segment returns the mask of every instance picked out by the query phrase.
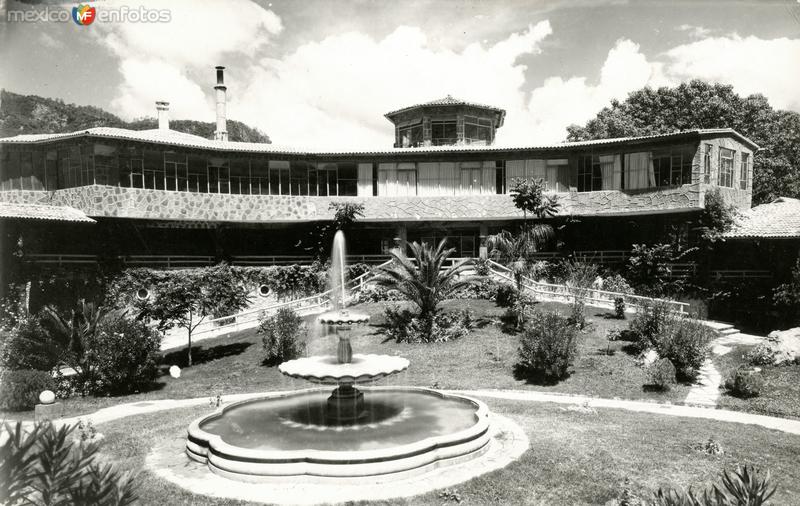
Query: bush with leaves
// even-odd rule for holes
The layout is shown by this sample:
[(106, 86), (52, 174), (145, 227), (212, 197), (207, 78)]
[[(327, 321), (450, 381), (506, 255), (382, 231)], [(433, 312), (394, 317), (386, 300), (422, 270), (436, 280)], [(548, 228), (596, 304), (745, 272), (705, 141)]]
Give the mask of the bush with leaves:
[(614, 316), (618, 319), (625, 319), (625, 315), (626, 305), (624, 297), (614, 297)]
[(370, 283), (357, 292), (354, 297), (354, 302), (359, 304), (364, 303), (369, 303), (393, 301), (402, 301), (407, 299), (401, 293), (396, 290), (390, 289)]
[(568, 317), (569, 321), (579, 330), (583, 330), (587, 328), (588, 324), (585, 315), (585, 303), (583, 298), (576, 296), (570, 305), (570, 313)]
[(771, 475), (769, 471), (761, 473), (752, 466), (739, 467), (732, 473), (726, 470), (722, 474), (720, 482), (713, 485), (712, 489), (703, 491), (702, 495), (689, 490), (670, 488), (659, 488), (648, 505), (653, 506), (765, 506), (776, 490), (776, 486), (771, 483)]
[(760, 366), (769, 365), (773, 365), (775, 362), (775, 353), (770, 343), (762, 341), (755, 346), (744, 358), (752, 365)]
[(719, 188), (713, 188), (705, 192), (704, 201), (704, 208), (700, 216), (700, 227), (702, 231), (702, 238), (707, 241), (714, 242), (720, 240), (723, 234), (731, 229), (736, 219), (737, 209), (734, 205), (726, 203)]
[(4, 424), (0, 436), (0, 456), (0, 501), (9, 505), (57, 505), (78, 504), (82, 505), (123, 506), (134, 504), (138, 499), (134, 477), (117, 469), (109, 464), (102, 462), (98, 455), (99, 447), (91, 441), (77, 441), (72, 434), (77, 426), (63, 425), (56, 429), (50, 422), (36, 423), (32, 429), (23, 429), (20, 421), (14, 425)]
[(488, 258), (475, 258), (473, 261), (473, 265), (476, 275), (481, 276), (488, 276), (491, 274), (491, 270)]
[(305, 350), (305, 341), (307, 334), (307, 329), (304, 324), (301, 317), (289, 308), (280, 308), (274, 316), (266, 318), (261, 322), (257, 333), (262, 335), (262, 345), (264, 353), (264, 364), (273, 365), (299, 357)]
[(637, 350), (642, 352), (655, 346), (655, 339), (662, 331), (670, 316), (669, 306), (661, 301), (652, 300), (643, 302), (632, 319), (629, 324), (629, 331), (635, 341)]
[(39, 394), (45, 390), (55, 390), (57, 384), (49, 372), (34, 370), (5, 370), (0, 373), (0, 409), (14, 411), (31, 410), (39, 401)]
[(684, 261), (692, 253), (697, 251), (697, 247), (680, 251), (674, 246), (670, 244), (658, 244), (651, 246), (640, 244), (635, 244), (628, 259), (626, 278), (638, 292), (654, 296), (663, 295), (678, 290), (683, 284), (683, 280), (672, 280), (671, 275), (672, 263)]
[(765, 387), (765, 382), (762, 374), (751, 368), (745, 366), (732, 371), (725, 382), (725, 387), (732, 396), (743, 398), (751, 398), (759, 396)]
[(685, 380), (694, 379), (708, 354), (711, 342), (716, 336), (712, 329), (698, 320), (687, 317), (670, 317), (655, 338), (655, 348), (659, 355), (670, 360), (675, 367), (679, 378)]
[(56, 367), (61, 357), (61, 345), (53, 339), (49, 331), (42, 326), (41, 315), (31, 315), (21, 317), (12, 328), (0, 330), (0, 364), (3, 368), (16, 370), (21, 369), (28, 369), (49, 371)]
[(424, 319), (408, 309), (402, 309), (396, 306), (390, 306), (384, 310), (384, 317), (386, 321), (386, 326), (384, 331), (388, 338), (393, 339), (397, 342), (420, 343), (446, 342), (465, 337), (474, 326), (474, 316), (471, 311), (466, 310), (450, 313), (440, 312), (429, 319)]
[(574, 324), (557, 312), (535, 312), (526, 323), (522, 335), (518, 352), (520, 360), (517, 366), (530, 378), (542, 377), (548, 380), (557, 380), (563, 378), (567, 375), (569, 367), (574, 363), (578, 353), (578, 333)]
[(603, 279), (603, 291), (619, 293), (625, 295), (633, 294), (634, 290), (623, 276), (618, 273), (615, 273)]
[(523, 328), (525, 323), (533, 312), (536, 304), (537, 303), (534, 297), (524, 292), (518, 293), (513, 299), (513, 303), (508, 307), (504, 316), (505, 320), (511, 323), (514, 329), (519, 330)]
[(597, 278), (599, 273), (598, 266), (594, 264), (570, 260), (566, 260), (561, 263), (560, 273), (561, 281), (571, 287), (578, 289), (587, 289), (592, 288), (593, 284)]
[(452, 294), (452, 298), (457, 299), (472, 299), (495, 300), (497, 293), (498, 286), (496, 282), (489, 278), (476, 278), (474, 282), (460, 289)]
[(137, 391), (152, 383), (158, 375), (158, 364), (161, 339), (161, 334), (139, 321), (123, 316), (118, 316), (101, 321), (91, 351), (95, 357), (95, 366), (99, 380), (105, 393), (123, 394)]
[(676, 384), (676, 371), (675, 367), (669, 359), (665, 358), (661, 358), (649, 366), (646, 371), (647, 377), (647, 385), (651, 386), (663, 391), (669, 390), (672, 386)]
[(518, 291), (513, 285), (506, 283), (500, 283), (497, 288), (495, 300), (498, 306), (507, 308), (512, 306), (518, 296)]

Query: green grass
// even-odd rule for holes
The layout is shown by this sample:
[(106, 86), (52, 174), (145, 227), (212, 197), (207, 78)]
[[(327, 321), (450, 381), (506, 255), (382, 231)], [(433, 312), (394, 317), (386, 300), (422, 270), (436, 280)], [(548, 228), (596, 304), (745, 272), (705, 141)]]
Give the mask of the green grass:
[[(448, 310), (470, 308), (480, 320), (479, 326), (465, 338), (445, 343), (411, 344), (388, 341), (382, 331), (384, 303), (372, 303), (353, 306), (353, 310), (366, 312), (372, 317), (369, 325), (357, 327), (350, 331), (354, 352), (398, 355), (409, 358), (411, 365), (407, 373), (386, 381), (419, 386), (432, 386), (443, 389), (526, 389), (609, 398), (642, 399), (676, 402), (682, 401), (688, 392), (688, 385), (679, 385), (667, 392), (644, 391), (645, 373), (635, 362), (635, 357), (625, 351), (626, 342), (608, 342), (605, 337), (609, 329), (627, 327), (627, 321), (610, 318), (607, 311), (587, 306), (586, 315), (592, 327), (582, 335), (578, 358), (570, 376), (555, 385), (530, 384), (514, 376), (519, 336), (506, 331), (500, 321), (505, 310), (486, 300), (451, 300), (443, 305)], [(165, 371), (172, 364), (184, 365), (185, 349), (171, 350), (164, 359), (163, 370), (156, 388), (150, 391), (117, 397), (74, 397), (63, 401), (67, 416), (80, 415), (115, 404), (155, 399), (174, 399), (299, 388), (307, 385), (285, 378), (273, 367), (262, 366), (261, 338), (254, 329), (195, 343), (193, 352), (194, 366), (183, 370), (180, 379), (173, 379)], [(310, 355), (336, 353), (335, 336), (310, 336), (307, 349)], [(569, 307), (563, 304), (547, 302), (536, 305), (539, 310), (557, 310), (568, 315)], [(32, 412), (4, 413), (8, 419), (31, 419)]]
[[(630, 480), (630, 488), (641, 497), (647, 496), (662, 486), (705, 487), (715, 480), (719, 472), (747, 462), (771, 471), (778, 487), (773, 504), (793, 504), (800, 493), (800, 469), (797, 465), (797, 456), (800, 452), (800, 438), (764, 428), (698, 419), (689, 419), (613, 410), (582, 412), (547, 403), (512, 402), (488, 399), (491, 411), (510, 417), (522, 427), (530, 440), (530, 449), (517, 461), (504, 468), (450, 488), (468, 504), (601, 504), (618, 496), (626, 478)], [(196, 407), (135, 417), (99, 425), (98, 430), (106, 436), (102, 452), (124, 468), (136, 472), (141, 471), (145, 457), (150, 450), (164, 444), (179, 445), (185, 436), (186, 427), (192, 419), (210, 411), (210, 407)], [(138, 476), (142, 504), (231, 505), (241, 502), (192, 495), (180, 488), (163, 481), (145, 471)], [(384, 504), (440, 505), (446, 502), (439, 495), (441, 491), (435, 491), (413, 498), (388, 501)], [(709, 438), (715, 439), (726, 452), (720, 456), (710, 456), (691, 447)]]
[[(720, 408), (791, 418), (800, 419), (800, 365), (767, 366), (760, 366), (765, 383), (763, 391), (758, 397), (743, 399), (732, 396), (723, 390), (718, 401)], [(733, 348), (727, 355), (715, 357), (715, 363), (724, 380), (741, 365), (749, 365), (744, 356), (754, 347), (741, 345)]]

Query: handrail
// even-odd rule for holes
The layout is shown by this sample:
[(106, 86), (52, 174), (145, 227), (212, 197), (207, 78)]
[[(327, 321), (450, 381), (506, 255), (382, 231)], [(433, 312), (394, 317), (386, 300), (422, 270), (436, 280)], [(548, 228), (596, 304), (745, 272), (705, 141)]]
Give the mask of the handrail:
[[(523, 287), (540, 294), (571, 297), (581, 296), (585, 299), (601, 302), (612, 303), (617, 298), (622, 298), (626, 301), (637, 301), (633, 305), (641, 307), (644, 302), (661, 302), (671, 306), (677, 306), (677, 313), (682, 314), (689, 313), (686, 309), (690, 304), (682, 302), (622, 293), (590, 288), (571, 287), (567, 285), (562, 285), (535, 281), (523, 275), (521, 279)], [(489, 266), (493, 273), (509, 281), (516, 283), (513, 277), (513, 272), (507, 267), (489, 259)], [(567, 292), (562, 294), (556, 293), (559, 291)], [(604, 295), (607, 297), (597, 297), (596, 295)], [(548, 288), (552, 290), (542, 290)], [(583, 294), (573, 292), (583, 292)]]
[[(252, 320), (247, 318), (255, 315), (262, 316), (269, 312), (273, 312), (285, 307), (289, 307), (296, 306), (300, 309), (309, 309), (326, 306), (330, 303), (330, 295), (333, 290), (329, 289), (328, 290), (309, 296), (303, 298), (286, 301), (269, 306), (251, 309), (236, 314), (205, 320), (198, 327), (192, 335), (196, 335), (213, 331), (218, 331), (223, 330), (228, 327), (237, 326)], [(344, 285), (352, 289), (362, 290), (369, 278), (376, 276), (373, 269), (347, 281)], [(393, 261), (389, 260), (374, 268), (376, 269), (390, 264)], [(309, 304), (303, 304), (307, 302), (314, 302)], [(233, 318), (233, 322), (229, 321)], [(214, 325), (218, 323), (222, 325)]]

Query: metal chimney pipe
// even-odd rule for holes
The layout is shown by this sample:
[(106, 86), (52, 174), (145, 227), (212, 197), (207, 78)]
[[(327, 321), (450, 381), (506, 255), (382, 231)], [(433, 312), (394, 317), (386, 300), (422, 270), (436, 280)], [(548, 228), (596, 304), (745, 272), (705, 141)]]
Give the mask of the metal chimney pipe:
[(169, 130), (169, 102), (163, 101), (156, 101), (156, 105), (158, 121), (158, 130)]
[(217, 83), (214, 88), (216, 96), (216, 129), (214, 133), (214, 140), (227, 141), (228, 139), (226, 109), (226, 91), (227, 89), (224, 83), (224, 71), (225, 67), (217, 65), (216, 70)]

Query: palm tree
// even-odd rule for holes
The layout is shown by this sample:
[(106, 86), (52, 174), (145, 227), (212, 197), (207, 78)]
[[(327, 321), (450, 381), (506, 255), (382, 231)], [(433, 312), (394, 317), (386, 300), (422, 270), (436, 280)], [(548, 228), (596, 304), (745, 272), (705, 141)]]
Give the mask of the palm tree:
[(74, 369), (80, 382), (84, 384), (91, 384), (94, 380), (95, 370), (92, 350), (99, 326), (107, 319), (120, 317), (125, 311), (117, 310), (113, 311), (81, 300), (79, 310), (73, 310), (66, 316), (50, 305), (43, 308), (43, 314), (47, 326), (53, 339), (60, 346), (61, 361)]
[(380, 286), (397, 290), (420, 309), (419, 317), (427, 321), (436, 315), (439, 303), (448, 298), (457, 290), (472, 283), (472, 279), (460, 279), (460, 274), (466, 270), (468, 259), (446, 268), (444, 266), (449, 257), (455, 252), (455, 248), (446, 248), (446, 240), (442, 240), (435, 249), (426, 243), (404, 243), (403, 250), (407, 246), (411, 253), (411, 257), (405, 256), (400, 248), (391, 252), (393, 261), (390, 265), (379, 268), (376, 283)]

